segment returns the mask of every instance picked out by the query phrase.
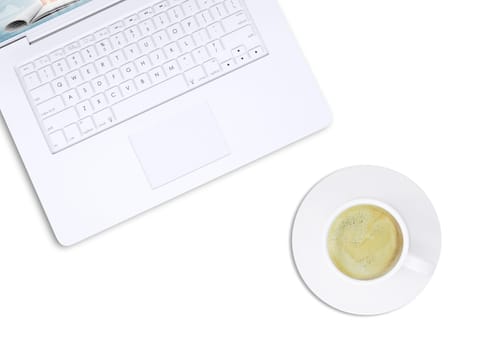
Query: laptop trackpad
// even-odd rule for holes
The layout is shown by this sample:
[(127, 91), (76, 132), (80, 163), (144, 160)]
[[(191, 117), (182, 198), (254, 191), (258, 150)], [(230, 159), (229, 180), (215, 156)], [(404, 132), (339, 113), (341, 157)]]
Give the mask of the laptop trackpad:
[(130, 141), (142, 166), (148, 180), (154, 189), (186, 175), (205, 166), (230, 154), (227, 144), (214, 116), (206, 103), (193, 106), (191, 110), (177, 114), (159, 116), (159, 122), (145, 130), (130, 136)]

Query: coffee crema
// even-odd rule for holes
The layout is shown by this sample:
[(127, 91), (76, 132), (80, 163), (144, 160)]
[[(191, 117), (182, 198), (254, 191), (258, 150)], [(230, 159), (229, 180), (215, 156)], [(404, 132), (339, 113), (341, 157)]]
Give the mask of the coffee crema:
[(345, 210), (336, 217), (329, 229), (327, 245), (329, 255), (333, 263), (342, 273), (356, 280), (372, 280), (384, 276), (394, 268), (401, 256), (403, 249), (403, 236), (400, 226), (394, 216), (384, 209), (374, 205), (365, 204), (351, 207)]

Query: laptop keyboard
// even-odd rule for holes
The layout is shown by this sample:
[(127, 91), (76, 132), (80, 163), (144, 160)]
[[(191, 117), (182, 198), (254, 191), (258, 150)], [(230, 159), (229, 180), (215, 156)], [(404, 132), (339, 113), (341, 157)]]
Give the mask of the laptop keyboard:
[(155, 3), (149, 7), (80, 38), (20, 66), (16, 69), (52, 153), (57, 153), (139, 114), (263, 57), (268, 55), (242, 0), (169, 0)]

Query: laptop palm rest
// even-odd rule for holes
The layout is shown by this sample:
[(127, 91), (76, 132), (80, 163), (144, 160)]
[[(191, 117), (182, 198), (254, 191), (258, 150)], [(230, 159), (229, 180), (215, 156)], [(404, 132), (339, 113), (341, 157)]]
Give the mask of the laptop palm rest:
[(214, 116), (208, 105), (204, 104), (195, 105), (191, 110), (178, 114), (159, 116), (158, 122), (151, 127), (130, 136), (130, 142), (149, 182), (153, 189), (157, 188), (191, 173), (230, 154), (227, 144)]

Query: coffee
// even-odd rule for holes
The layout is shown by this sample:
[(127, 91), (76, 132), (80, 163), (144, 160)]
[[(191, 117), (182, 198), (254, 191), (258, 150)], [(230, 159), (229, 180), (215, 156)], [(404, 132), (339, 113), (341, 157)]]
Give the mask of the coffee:
[(374, 205), (366, 204), (351, 207), (340, 213), (334, 220), (329, 229), (327, 246), (330, 258), (339, 271), (353, 279), (362, 280), (372, 280), (384, 276), (394, 268), (402, 254), (403, 248), (403, 235), (400, 226), (394, 216), (384, 209)]

